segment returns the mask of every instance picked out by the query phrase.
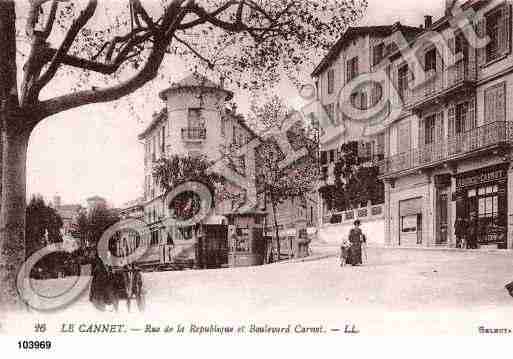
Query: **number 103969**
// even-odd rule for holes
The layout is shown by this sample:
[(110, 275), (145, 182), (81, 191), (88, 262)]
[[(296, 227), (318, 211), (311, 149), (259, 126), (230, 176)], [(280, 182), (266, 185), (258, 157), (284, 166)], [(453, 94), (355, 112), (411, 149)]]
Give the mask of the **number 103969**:
[(18, 348), (22, 350), (47, 350), (51, 349), (52, 345), (52, 342), (48, 340), (24, 340), (22, 341), (18, 341)]

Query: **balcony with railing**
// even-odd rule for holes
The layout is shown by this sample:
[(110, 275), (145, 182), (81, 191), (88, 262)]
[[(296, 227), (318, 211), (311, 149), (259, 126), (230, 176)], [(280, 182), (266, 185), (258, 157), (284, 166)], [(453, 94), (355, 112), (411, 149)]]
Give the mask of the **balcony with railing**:
[(474, 88), (477, 78), (477, 69), (475, 60), (472, 55), (467, 58), (462, 59), (441, 71), (430, 70), (425, 73), (425, 78), (423, 82), (414, 88), (399, 89), (399, 93), (403, 100), (404, 105), (408, 109), (417, 109), (430, 104), (436, 99), (440, 97), (445, 97), (450, 96), (459, 91), (470, 88)]
[(186, 127), (181, 129), (181, 133), (183, 141), (190, 141), (194, 142), (198, 141), (202, 141), (206, 139), (206, 129), (201, 127), (193, 128), (195, 127)]
[(505, 145), (509, 145), (513, 143), (513, 121), (503, 121), (499, 122), (493, 122), (461, 133), (455, 136), (448, 138), (443, 141), (434, 143), (417, 148), (389, 157), (385, 161), (385, 166), (384, 171), (386, 176), (404, 171), (435, 166), (444, 162), (461, 159), (487, 150)]

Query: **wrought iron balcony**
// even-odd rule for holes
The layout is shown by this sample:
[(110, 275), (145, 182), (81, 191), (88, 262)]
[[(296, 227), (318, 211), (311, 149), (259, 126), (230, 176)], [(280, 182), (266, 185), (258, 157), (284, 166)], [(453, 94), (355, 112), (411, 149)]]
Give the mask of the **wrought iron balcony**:
[(181, 129), (181, 131), (182, 139), (186, 141), (201, 141), (206, 139), (206, 129), (201, 127), (196, 128), (192, 127), (186, 127)]
[(466, 88), (473, 88), (477, 78), (477, 68), (474, 56), (469, 56), (469, 58), (461, 60), (442, 71), (437, 72), (433, 70), (427, 72), (425, 81), (421, 84), (413, 89), (409, 88), (403, 90), (399, 89), (399, 95), (401, 96), (406, 108), (411, 109), (415, 109), (423, 106), (428, 105), (438, 98), (452, 95), (454, 92), (462, 90)]
[(504, 121), (502, 122), (493, 122), (470, 130), (444, 140), (440, 142), (434, 143), (417, 148), (389, 157), (385, 161), (385, 176), (395, 173), (420, 168), (433, 166), (448, 161), (455, 160), (489, 149), (502, 145), (513, 143), (513, 121)]

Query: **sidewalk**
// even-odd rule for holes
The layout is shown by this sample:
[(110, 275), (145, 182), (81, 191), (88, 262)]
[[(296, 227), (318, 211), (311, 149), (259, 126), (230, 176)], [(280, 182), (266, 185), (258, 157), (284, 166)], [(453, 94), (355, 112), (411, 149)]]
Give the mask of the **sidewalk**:
[[(384, 249), (396, 250), (431, 251), (453, 252), (472, 253), (483, 253), (500, 254), (508, 256), (513, 256), (513, 249), (506, 249), (488, 248), (484, 247), (476, 249), (464, 249), (451, 247), (441, 246), (433, 246), (429, 247), (417, 246), (405, 246), (391, 245), (391, 246), (376, 244), (367, 244), (367, 248)], [(319, 251), (325, 253), (330, 252), (335, 255), (339, 252), (339, 245), (328, 243), (316, 243), (310, 246), (314, 252)]]

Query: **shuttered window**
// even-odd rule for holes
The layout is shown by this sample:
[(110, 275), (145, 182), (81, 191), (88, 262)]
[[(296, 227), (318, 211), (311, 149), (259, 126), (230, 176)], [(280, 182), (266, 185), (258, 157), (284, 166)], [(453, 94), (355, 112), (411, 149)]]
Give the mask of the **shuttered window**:
[(335, 72), (334, 69), (329, 69), (327, 73), (327, 90), (328, 94), (332, 94), (334, 91), (335, 76)]
[(381, 83), (378, 83), (374, 82), (371, 88), (371, 99), (370, 104), (369, 104), (371, 108), (378, 104), (378, 103), (381, 99), (383, 94), (382, 91), (382, 87)]
[(398, 70), (398, 92), (401, 99), (404, 99), (408, 86), (409, 75), (408, 66), (407, 64), (401, 66)]
[(331, 104), (327, 104), (325, 107), (327, 115), (331, 122), (333, 122), (335, 119), (335, 108), (333, 103)]
[(435, 129), (436, 115), (430, 115), (424, 119), (424, 135), (425, 140), (424, 144), (429, 144), (434, 143), (435, 135)]
[(506, 105), (505, 101), (506, 95), (505, 81), (489, 88), (485, 90), (485, 124), (493, 122), (502, 121), (506, 121)]
[(354, 57), (348, 61), (347, 62), (346, 66), (347, 82), (348, 82), (354, 78), (359, 74), (358, 63), (358, 57)]
[(436, 48), (433, 48), (425, 53), (425, 71), (427, 72), (432, 71), (436, 71), (437, 69), (437, 55)]
[(384, 48), (384, 43), (379, 43), (373, 47), (373, 66), (379, 64), (384, 57), (384, 52), (385, 46)]
[(507, 4), (503, 4), (490, 11), (476, 23), (476, 35), (481, 38), (488, 36), (490, 40), (486, 46), (477, 50), (477, 55), (479, 64), (482, 65), (502, 57), (510, 53), (511, 49), (511, 5)]
[(410, 144), (411, 134), (410, 130), (411, 128), (409, 120), (399, 124), (398, 143), (398, 153), (402, 153), (406, 152), (410, 150)]

